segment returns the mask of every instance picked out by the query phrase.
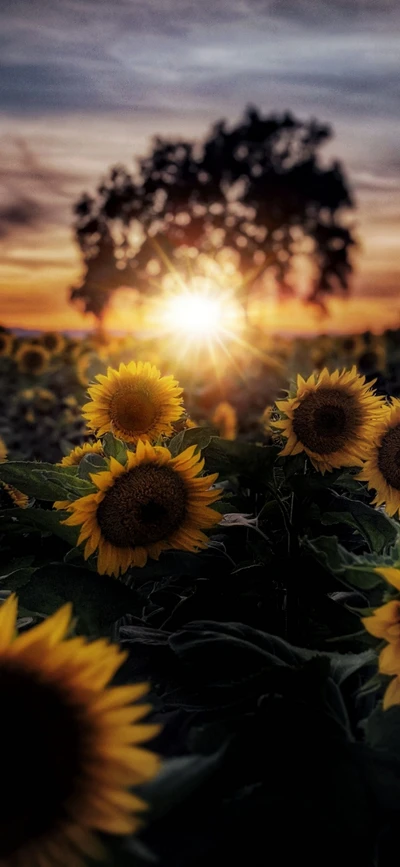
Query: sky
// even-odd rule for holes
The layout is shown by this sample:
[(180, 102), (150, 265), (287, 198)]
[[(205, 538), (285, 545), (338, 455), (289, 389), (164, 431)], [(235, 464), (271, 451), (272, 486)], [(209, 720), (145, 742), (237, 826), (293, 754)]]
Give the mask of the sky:
[[(200, 139), (217, 119), (236, 122), (249, 102), (266, 113), (288, 109), (303, 119), (314, 117), (333, 126), (335, 136), (326, 148), (326, 156), (341, 159), (357, 202), (356, 233), (360, 243), (352, 286), (352, 304), (346, 308), (336, 304), (331, 327), (379, 327), (400, 323), (400, 158), (398, 129), (400, 101), (400, 2), (394, 0), (187, 0), (0, 0), (0, 324), (35, 328), (80, 328), (90, 325), (67, 301), (68, 287), (79, 279), (81, 264), (72, 229), (72, 206), (83, 191), (92, 192), (112, 164), (122, 163), (133, 169), (135, 157), (145, 154), (154, 134)], [(109, 325), (117, 327), (124, 318), (116, 305), (110, 316)]]

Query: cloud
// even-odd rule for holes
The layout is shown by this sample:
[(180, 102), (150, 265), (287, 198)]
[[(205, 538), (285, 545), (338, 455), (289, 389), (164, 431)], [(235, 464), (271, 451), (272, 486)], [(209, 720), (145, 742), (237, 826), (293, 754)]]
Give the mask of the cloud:
[(53, 222), (60, 220), (60, 216), (65, 210), (65, 200), (71, 201), (71, 188), (81, 176), (75, 171), (66, 171), (44, 163), (32, 149), (25, 138), (17, 136), (3, 136), (0, 163), (0, 185), (1, 193), (0, 216), (0, 240), (30, 229), (42, 229)]
[[(195, 76), (211, 95), (225, 92), (225, 77), (242, 73), (250, 87), (257, 86), (258, 76), (264, 72), (273, 78), (275, 73), (298, 73), (313, 76), (318, 62), (322, 76), (332, 77), (334, 90), (338, 69), (356, 70), (360, 77), (371, 69), (394, 74), (399, 50), (394, 38), (393, 19), (397, 16), (400, 24), (400, 8), (395, 0), (380, 0), (379, 5), (373, 0), (242, 0), (204, 0), (196, 4), (191, 0), (92, 0), (34, 0), (3, 0), (2, 30), (3, 34), (0, 109), (19, 112), (45, 111), (62, 113), (69, 110), (112, 111), (128, 108), (145, 111), (148, 104), (161, 110), (163, 99), (173, 99), (179, 86), (183, 97), (196, 93)], [(206, 77), (215, 74), (214, 87)]]
[[(8, 281), (17, 266), (22, 287), (24, 267), (27, 281), (31, 270), (36, 270), (42, 281), (52, 269), (46, 244), (51, 236), (64, 263), (67, 250), (74, 269), (78, 262), (72, 239), (72, 205), (84, 189), (92, 192), (109, 165), (121, 162), (132, 166), (132, 155), (146, 152), (151, 134), (200, 138), (220, 116), (234, 123), (250, 101), (267, 113), (289, 109), (304, 119), (313, 116), (331, 123), (336, 135), (326, 149), (327, 158), (340, 157), (355, 186), (360, 207), (361, 230), (368, 250), (382, 264), (382, 254), (370, 243), (372, 223), (383, 222), (386, 231), (398, 224), (400, 203), (397, 117), (400, 98), (398, 75), (400, 4), (395, 0), (198, 0), (8, 0), (2, 0), (0, 113), (6, 130), (0, 152), (0, 230)], [(41, 250), (43, 269), (35, 267)], [(384, 250), (384, 234), (378, 242)]]

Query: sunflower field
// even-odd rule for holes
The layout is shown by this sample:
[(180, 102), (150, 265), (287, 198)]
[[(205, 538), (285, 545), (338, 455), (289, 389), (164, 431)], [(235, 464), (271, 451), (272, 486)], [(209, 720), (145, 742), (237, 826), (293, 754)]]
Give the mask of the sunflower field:
[(400, 332), (303, 339), (269, 338), (256, 331), (228, 358), (220, 357), (217, 374), (207, 353), (186, 365), (176, 359), (175, 348), (153, 339), (111, 338), (95, 333), (79, 340), (52, 332), (28, 339), (0, 330), (0, 681), (2, 688), (3, 797), (0, 818), (0, 867), (199, 867), (224, 864), (283, 865), (304, 861), (307, 865), (390, 867), (396, 850), (400, 812)]

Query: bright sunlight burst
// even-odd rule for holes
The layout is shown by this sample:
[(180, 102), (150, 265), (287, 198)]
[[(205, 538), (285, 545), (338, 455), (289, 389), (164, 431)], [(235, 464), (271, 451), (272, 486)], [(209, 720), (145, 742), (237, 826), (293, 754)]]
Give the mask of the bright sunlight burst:
[(165, 313), (165, 320), (166, 324), (189, 335), (196, 336), (209, 336), (218, 334), (224, 328), (224, 311), (220, 298), (189, 292), (171, 296), (167, 301)]

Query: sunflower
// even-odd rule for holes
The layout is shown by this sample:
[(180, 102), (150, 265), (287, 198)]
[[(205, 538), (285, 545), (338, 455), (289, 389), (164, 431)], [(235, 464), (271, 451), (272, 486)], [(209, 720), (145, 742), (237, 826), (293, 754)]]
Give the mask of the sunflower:
[[(102, 456), (104, 455), (103, 447), (101, 442), (98, 441), (93, 443), (87, 442), (80, 446), (78, 446), (71, 450), (69, 454), (63, 457), (61, 461), (58, 465), (61, 466), (78, 466), (84, 457), (89, 454), (96, 454)], [(59, 510), (67, 509), (71, 504), (71, 500), (66, 500), (62, 501), (54, 501), (54, 507)]]
[(221, 438), (228, 440), (235, 440), (237, 435), (237, 414), (235, 408), (228, 402), (221, 402), (216, 407), (212, 416), (212, 423), (219, 431)]
[(79, 406), (78, 402), (75, 396), (71, 394), (63, 398), (62, 402), (64, 406), (66, 406), (71, 409), (77, 409)]
[(373, 614), (367, 617), (361, 618), (363, 625), (368, 632), (375, 637), (383, 639), (388, 642), (396, 642), (400, 640), (400, 600), (393, 599), (383, 605), (379, 608), (374, 610)]
[(400, 451), (400, 399), (392, 399), (392, 403), (386, 410), (376, 429), (374, 438), (371, 442), (366, 457), (366, 461), (358, 477), (361, 481), (366, 481), (369, 489), (373, 489), (377, 492), (372, 504), (377, 505), (384, 504), (386, 512), (391, 516), (400, 511), (400, 467), (399, 463)]
[(44, 347), (30, 343), (22, 343), (15, 354), (15, 359), (21, 373), (40, 375), (47, 369), (50, 358), (50, 354)]
[(382, 578), (399, 591), (400, 591), (400, 569), (393, 566), (388, 566), (384, 567), (376, 567), (374, 571)]
[(54, 392), (48, 389), (42, 388), (35, 388), (34, 400), (35, 406), (39, 411), (44, 413), (48, 413), (53, 406), (57, 403), (57, 398)]
[(350, 371), (335, 371), (332, 375), (325, 369), (319, 374), (312, 374), (307, 381), (298, 375), (296, 395), (276, 404), (280, 412), (286, 415), (285, 419), (273, 423), (280, 430), (287, 441), (280, 455), (294, 455), (304, 451), (309, 457), (315, 468), (323, 472), (346, 466), (360, 466), (368, 451), (370, 441), (374, 433), (376, 424), (384, 412), (382, 401), (365, 381), (365, 377), (361, 377), (354, 366)]
[(172, 424), (181, 416), (182, 390), (172, 376), (161, 377), (159, 370), (148, 362), (139, 362), (121, 363), (118, 371), (108, 367), (107, 375), (98, 374), (96, 378), (100, 384), (91, 386), (88, 390), (91, 401), (83, 406), (83, 414), (92, 430), (97, 431), (97, 437), (111, 430), (115, 436), (127, 442), (137, 442), (139, 438), (154, 441), (162, 434), (169, 435), (173, 432)]
[(363, 373), (368, 374), (385, 371), (387, 364), (387, 359), (386, 350), (382, 343), (377, 342), (369, 347), (358, 357), (357, 362), (358, 367)]
[(7, 456), (7, 448), (5, 443), (1, 436), (0, 438), (0, 462), (4, 462), (6, 460)]
[(109, 683), (126, 657), (122, 650), (102, 639), (88, 643), (80, 637), (66, 639), (71, 620), (71, 606), (67, 604), (41, 624), (16, 637), (17, 599), (11, 595), (0, 609), (0, 679), (2, 702), (0, 726), (2, 749), (2, 786), (6, 796), (2, 799), (0, 847), (0, 867), (80, 867), (85, 855), (98, 859), (102, 854), (102, 847), (93, 832), (99, 831), (114, 834), (131, 834), (141, 825), (136, 814), (145, 808), (143, 801), (127, 789), (153, 777), (159, 766), (157, 756), (139, 746), (159, 732), (159, 726), (138, 723), (149, 711), (149, 705), (133, 703), (147, 692), (146, 684), (110, 687)]
[(14, 342), (14, 338), (12, 334), (6, 331), (0, 331), (0, 357), (6, 357), (11, 355), (12, 353)]
[(365, 350), (365, 342), (363, 336), (360, 334), (348, 334), (339, 339), (339, 348), (340, 354), (348, 359), (356, 360)]
[(47, 351), (52, 354), (60, 354), (63, 350), (65, 346), (65, 339), (62, 333), (56, 332), (46, 332), (41, 335), (40, 340), (41, 345), (44, 346)]
[(273, 409), (274, 409), (272, 405), (268, 405), (262, 414), (260, 421), (261, 425), (263, 429), (264, 433), (270, 436), (273, 432)]
[[(8, 508), (16, 505), (21, 508), (26, 508), (29, 502), (28, 496), (12, 486), (0, 481), (0, 504), (2, 508)], [(5, 462), (7, 458), (7, 448), (2, 438), (0, 436), (0, 463)]]
[(29, 497), (14, 487), (5, 483), (0, 481), (1, 494), (0, 498), (0, 502), (4, 504), (3, 508), (9, 508), (17, 505), (20, 508), (27, 508), (29, 501)]
[(219, 513), (209, 508), (210, 504), (220, 497), (220, 491), (208, 489), (216, 480), (217, 474), (199, 478), (204, 462), (193, 445), (174, 458), (166, 447), (152, 447), (148, 442), (139, 439), (135, 453), (129, 450), (125, 467), (111, 457), (109, 471), (90, 475), (98, 491), (69, 504), (68, 509), (72, 514), (63, 522), (69, 525), (81, 525), (78, 545), (85, 541), (85, 560), (98, 549), (97, 569), (99, 573), (117, 576), (125, 573), (130, 566), (145, 566), (148, 557), (158, 559), (162, 551), (169, 549), (179, 549), (193, 552), (206, 547), (208, 540), (202, 530), (216, 525), (222, 519)]
[(84, 388), (88, 387), (89, 381), (88, 369), (94, 354), (90, 351), (86, 351), (78, 355), (76, 359), (76, 376), (80, 385)]
[(199, 425), (188, 416), (185, 418), (184, 423), (183, 429), (193, 429), (198, 427)]
[(393, 676), (385, 692), (383, 699), (383, 709), (385, 710), (396, 704), (400, 704), (400, 640), (389, 642), (380, 653), (379, 658), (379, 671), (381, 674)]
[(89, 454), (96, 454), (102, 456), (104, 455), (102, 443), (98, 441), (93, 443), (85, 442), (82, 446), (78, 446), (71, 450), (69, 454), (63, 457), (59, 465), (64, 466), (78, 466), (84, 457)]

